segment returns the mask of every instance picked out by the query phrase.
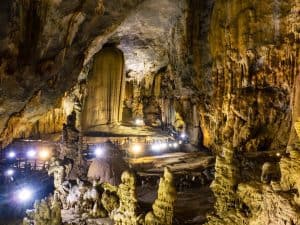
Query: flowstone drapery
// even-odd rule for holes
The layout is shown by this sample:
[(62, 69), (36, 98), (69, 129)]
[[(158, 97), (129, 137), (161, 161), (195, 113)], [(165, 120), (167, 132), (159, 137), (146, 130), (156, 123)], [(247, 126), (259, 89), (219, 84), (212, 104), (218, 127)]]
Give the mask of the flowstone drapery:
[(104, 46), (95, 56), (93, 66), (88, 78), (87, 96), (84, 103), (81, 121), (83, 130), (86, 131), (92, 130), (98, 126), (115, 125), (121, 122), (123, 106), (123, 94), (125, 85), (124, 68), (124, 59), (123, 52), (117, 48), (112, 46)]

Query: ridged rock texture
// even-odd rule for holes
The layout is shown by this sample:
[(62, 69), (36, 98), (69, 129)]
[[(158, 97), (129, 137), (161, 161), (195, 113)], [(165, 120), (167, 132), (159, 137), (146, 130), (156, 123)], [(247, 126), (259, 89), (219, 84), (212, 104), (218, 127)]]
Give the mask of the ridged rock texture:
[[(127, 122), (142, 117), (145, 123), (152, 126), (171, 125), (188, 133), (192, 144), (201, 148), (209, 148), (216, 156), (216, 177), (212, 186), (216, 199), (216, 212), (209, 217), (209, 224), (285, 224), (298, 224), (298, 207), (292, 195), (295, 187), (284, 188), (283, 194), (274, 190), (275, 184), (260, 184), (260, 178), (245, 167), (259, 171), (261, 164), (247, 161), (244, 154), (273, 150), (284, 152), (287, 146), (297, 150), (297, 136), (293, 124), (300, 118), (300, 73), (299, 69), (300, 7), (298, 0), (136, 0), (1, 0), (0, 5), (0, 139), (4, 147), (15, 138), (38, 137), (60, 131), (68, 115), (74, 110), (79, 117), (86, 115), (85, 106), (90, 104), (100, 112), (108, 106), (107, 102), (101, 106), (89, 101), (91, 88), (98, 86), (98, 78), (93, 83), (93, 76), (103, 44), (114, 45), (124, 54), (124, 90), (111, 95), (122, 97), (110, 99), (120, 106), (114, 105), (116, 112), (111, 119), (106, 117), (103, 121), (114, 122), (122, 111), (122, 120)], [(292, 152), (288, 151), (280, 163), (284, 174), (297, 171), (297, 167), (290, 170), (288, 165), (295, 165)], [(85, 125), (76, 120), (76, 126), (80, 130), (82, 125), (90, 126), (99, 119), (95, 114)], [(260, 206), (249, 204), (248, 192), (261, 202)], [(92, 98), (97, 100), (107, 92), (100, 92)], [(109, 83), (120, 78), (102, 80)], [(265, 223), (259, 223), (257, 218), (261, 218)], [(269, 212), (275, 212), (271, 219)], [(285, 210), (277, 209), (285, 206)]]
[[(250, 1), (244, 0), (230, 1), (220, 1), (216, 0), (213, 5), (207, 41), (210, 50), (206, 58), (202, 50), (194, 50), (195, 78), (199, 83), (198, 87), (204, 96), (200, 99), (201, 127), (205, 130), (204, 141), (207, 146), (215, 146), (216, 150), (227, 142), (232, 143), (234, 148), (243, 151), (254, 151), (275, 149), (286, 146), (289, 139), (294, 102), (296, 77), (299, 73), (299, 66), (298, 47), (299, 35), (297, 26), (299, 26), (299, 9), (295, 1)], [(191, 29), (193, 31), (192, 40), (199, 45), (202, 36), (199, 30), (198, 41), (195, 26), (201, 26), (194, 24)], [(195, 0), (194, 4), (198, 4)]]
[(124, 62), (124, 58), (122, 52), (116, 48), (110, 47), (104, 47), (95, 57), (92, 71), (88, 79), (87, 92), (87, 96), (83, 107), (82, 120), (81, 126), (83, 130), (90, 129), (96, 126), (112, 124), (121, 122), (123, 105), (123, 94), (125, 85)]
[[(119, 0), (114, 1), (90, 0), (83, 1), (75, 0), (44, 0), (38, 1), (34, 0), (10, 1), (6, 0), (0, 2), (1, 17), (0, 40), (1, 69), (0, 78), (0, 91), (1, 95), (0, 108), (0, 125), (1, 139), (4, 145), (10, 142), (12, 138), (30, 136), (33, 129), (39, 128), (39, 125), (34, 125), (40, 118), (48, 116), (48, 112), (56, 108), (61, 108), (63, 112), (54, 112), (54, 117), (65, 118), (61, 114), (69, 114), (72, 109), (68, 109), (69, 104), (63, 105), (62, 98), (76, 83), (79, 75), (92, 55), (98, 51), (118, 26), (135, 7), (139, 4), (138, 0), (127, 1)], [(55, 129), (47, 130), (41, 129), (38, 133), (52, 133)], [(71, 96), (71, 104), (76, 97)]]

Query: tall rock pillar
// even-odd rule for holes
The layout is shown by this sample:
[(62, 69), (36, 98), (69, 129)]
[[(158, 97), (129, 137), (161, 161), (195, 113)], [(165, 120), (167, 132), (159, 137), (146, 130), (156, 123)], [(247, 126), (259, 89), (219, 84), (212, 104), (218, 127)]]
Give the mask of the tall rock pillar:
[(118, 49), (114, 47), (104, 47), (95, 57), (91, 73), (89, 74), (87, 88), (87, 96), (84, 105), (82, 115), (82, 127), (84, 131), (89, 130), (95, 126), (117, 124), (121, 121), (123, 102), (123, 94), (125, 82), (124, 81), (124, 60), (123, 53)]

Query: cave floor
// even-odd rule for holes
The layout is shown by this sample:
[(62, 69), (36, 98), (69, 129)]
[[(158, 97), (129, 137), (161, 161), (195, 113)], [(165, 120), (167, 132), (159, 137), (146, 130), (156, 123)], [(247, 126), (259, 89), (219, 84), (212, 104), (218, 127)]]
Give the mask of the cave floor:
[[(175, 207), (174, 225), (182, 225), (187, 224), (194, 225), (198, 225), (202, 224), (206, 222), (206, 214), (213, 210), (213, 195), (208, 186), (190, 188), (183, 191), (177, 193), (177, 199)], [(151, 211), (151, 206), (155, 199), (157, 194), (156, 191), (157, 188), (153, 186), (139, 186), (137, 189), (139, 202), (141, 207), (144, 211)], [(109, 225), (113, 224), (112, 220), (108, 218), (94, 219), (86, 219), (86, 220), (82, 218), (72, 210), (62, 210), (63, 221), (69, 224), (80, 224), (80, 221), (84, 220), (86, 224)]]
[[(213, 210), (214, 201), (213, 194), (210, 189), (208, 184), (204, 186), (201, 186), (184, 189), (184, 190), (177, 192), (177, 199), (175, 205), (174, 224), (178, 225), (189, 224), (198, 225), (203, 224), (206, 220), (206, 214)], [(142, 207), (147, 210), (151, 210), (151, 206), (155, 199), (157, 194), (156, 192), (157, 188), (149, 186), (141, 186), (137, 188), (138, 194), (139, 202), (141, 202)]]
[(173, 173), (178, 174), (182, 174), (197, 175), (207, 168), (214, 168), (215, 157), (206, 154), (202, 152), (175, 152), (173, 153), (168, 153), (159, 155), (134, 158), (130, 158), (128, 161), (131, 166), (138, 172), (140, 176), (161, 175), (165, 166), (169, 167)]
[[(164, 167), (168, 166), (175, 176), (177, 195), (177, 200), (175, 206), (174, 224), (182, 225), (185, 224), (203, 224), (206, 220), (206, 214), (212, 211), (214, 202), (213, 194), (210, 189), (209, 186), (213, 178), (213, 174), (215, 159), (214, 157), (202, 152), (176, 152), (172, 153), (166, 153), (161, 155), (132, 158), (128, 161), (132, 168), (134, 168), (141, 177), (150, 179), (156, 176), (158, 182), (158, 177), (162, 175)], [(146, 210), (151, 210), (151, 206), (157, 196), (156, 192), (159, 186), (146, 184), (145, 186), (139, 186), (137, 189), (139, 201)], [(194, 176), (205, 178), (204, 184), (197, 183), (197, 182), (187, 187), (183, 187), (178, 183), (183, 183), (187, 180), (179, 180), (188, 174), (190, 180)], [(205, 176), (208, 174), (209, 177)]]
[[(175, 206), (175, 217), (174, 221), (176, 225), (191, 224), (202, 224), (205, 222), (206, 214), (213, 210), (213, 195), (209, 188), (209, 184), (213, 178), (213, 171), (215, 159), (214, 157), (202, 152), (171, 152), (158, 155), (133, 158), (127, 159), (131, 167), (135, 169), (142, 180), (146, 181), (145, 183), (139, 182), (137, 189), (137, 195), (143, 212), (147, 212), (151, 210), (151, 207), (157, 195), (158, 183), (159, 178), (163, 173), (164, 167), (168, 166), (173, 172), (175, 176), (176, 186), (178, 197)], [(63, 219), (69, 223), (67, 224), (80, 224), (80, 216), (75, 213), (71, 210), (63, 210)], [(192, 176), (200, 177), (204, 177), (205, 182), (197, 182), (189, 186), (178, 185), (181, 181), (181, 179), (188, 175), (190, 180)], [(109, 225), (113, 222), (107, 218), (102, 219), (85, 219), (86, 224), (98, 224)], [(6, 221), (4, 224), (0, 223), (2, 225), (15, 224), (16, 221)], [(209, 179), (207, 179), (207, 170), (209, 175)]]
[(123, 125), (118, 125), (112, 126), (104, 125), (100, 125), (89, 128), (89, 131), (85, 132), (84, 133), (85, 136), (92, 137), (125, 137), (123, 136), (129, 137), (133, 137), (131, 136), (138, 137), (144, 137), (148, 136), (159, 137), (168, 137), (168, 136), (167, 132), (162, 131), (161, 128), (155, 128), (147, 126), (136, 126), (125, 124)]
[[(149, 212), (153, 203), (157, 196), (158, 181), (163, 172), (163, 167), (168, 166), (172, 170), (175, 175), (175, 180), (178, 180), (187, 174), (190, 176), (201, 176), (208, 169), (213, 169), (215, 158), (204, 153), (200, 152), (176, 152), (172, 153), (166, 153), (161, 155), (132, 158), (128, 160), (132, 168), (134, 168), (142, 179), (147, 181), (143, 184), (139, 183), (137, 190), (137, 195), (142, 212)], [(187, 187), (180, 187), (177, 184), (177, 199), (175, 205), (174, 225), (179, 225), (190, 224), (197, 225), (204, 224), (206, 221), (206, 214), (212, 211), (214, 202), (213, 194), (209, 187), (211, 180), (207, 180), (204, 184), (197, 183)], [(71, 210), (63, 210), (63, 220), (69, 223), (78, 224), (80, 219), (79, 215), (77, 215)], [(109, 225), (113, 222), (107, 218), (102, 219), (88, 219), (84, 221), (88, 224), (94, 224)]]

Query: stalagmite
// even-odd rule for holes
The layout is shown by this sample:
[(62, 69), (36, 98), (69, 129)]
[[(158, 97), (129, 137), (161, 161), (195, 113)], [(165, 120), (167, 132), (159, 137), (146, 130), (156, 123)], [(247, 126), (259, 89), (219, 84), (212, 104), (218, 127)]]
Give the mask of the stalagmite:
[(158, 196), (153, 205), (152, 206), (153, 211), (150, 212), (146, 215), (145, 220), (145, 224), (148, 225), (172, 225), (173, 223), (174, 207), (174, 203), (176, 199), (176, 190), (174, 186), (173, 175), (167, 166), (164, 170), (164, 174), (162, 178), (160, 179), (158, 191)]
[(128, 171), (124, 171), (121, 178), (122, 183), (118, 186), (117, 190), (117, 194), (120, 200), (120, 203), (118, 208), (114, 209), (111, 213), (111, 217), (114, 221), (116, 225), (125, 225), (129, 224), (132, 225), (139, 225), (139, 219), (137, 209), (138, 206), (136, 192), (136, 180), (135, 176), (132, 172)]

